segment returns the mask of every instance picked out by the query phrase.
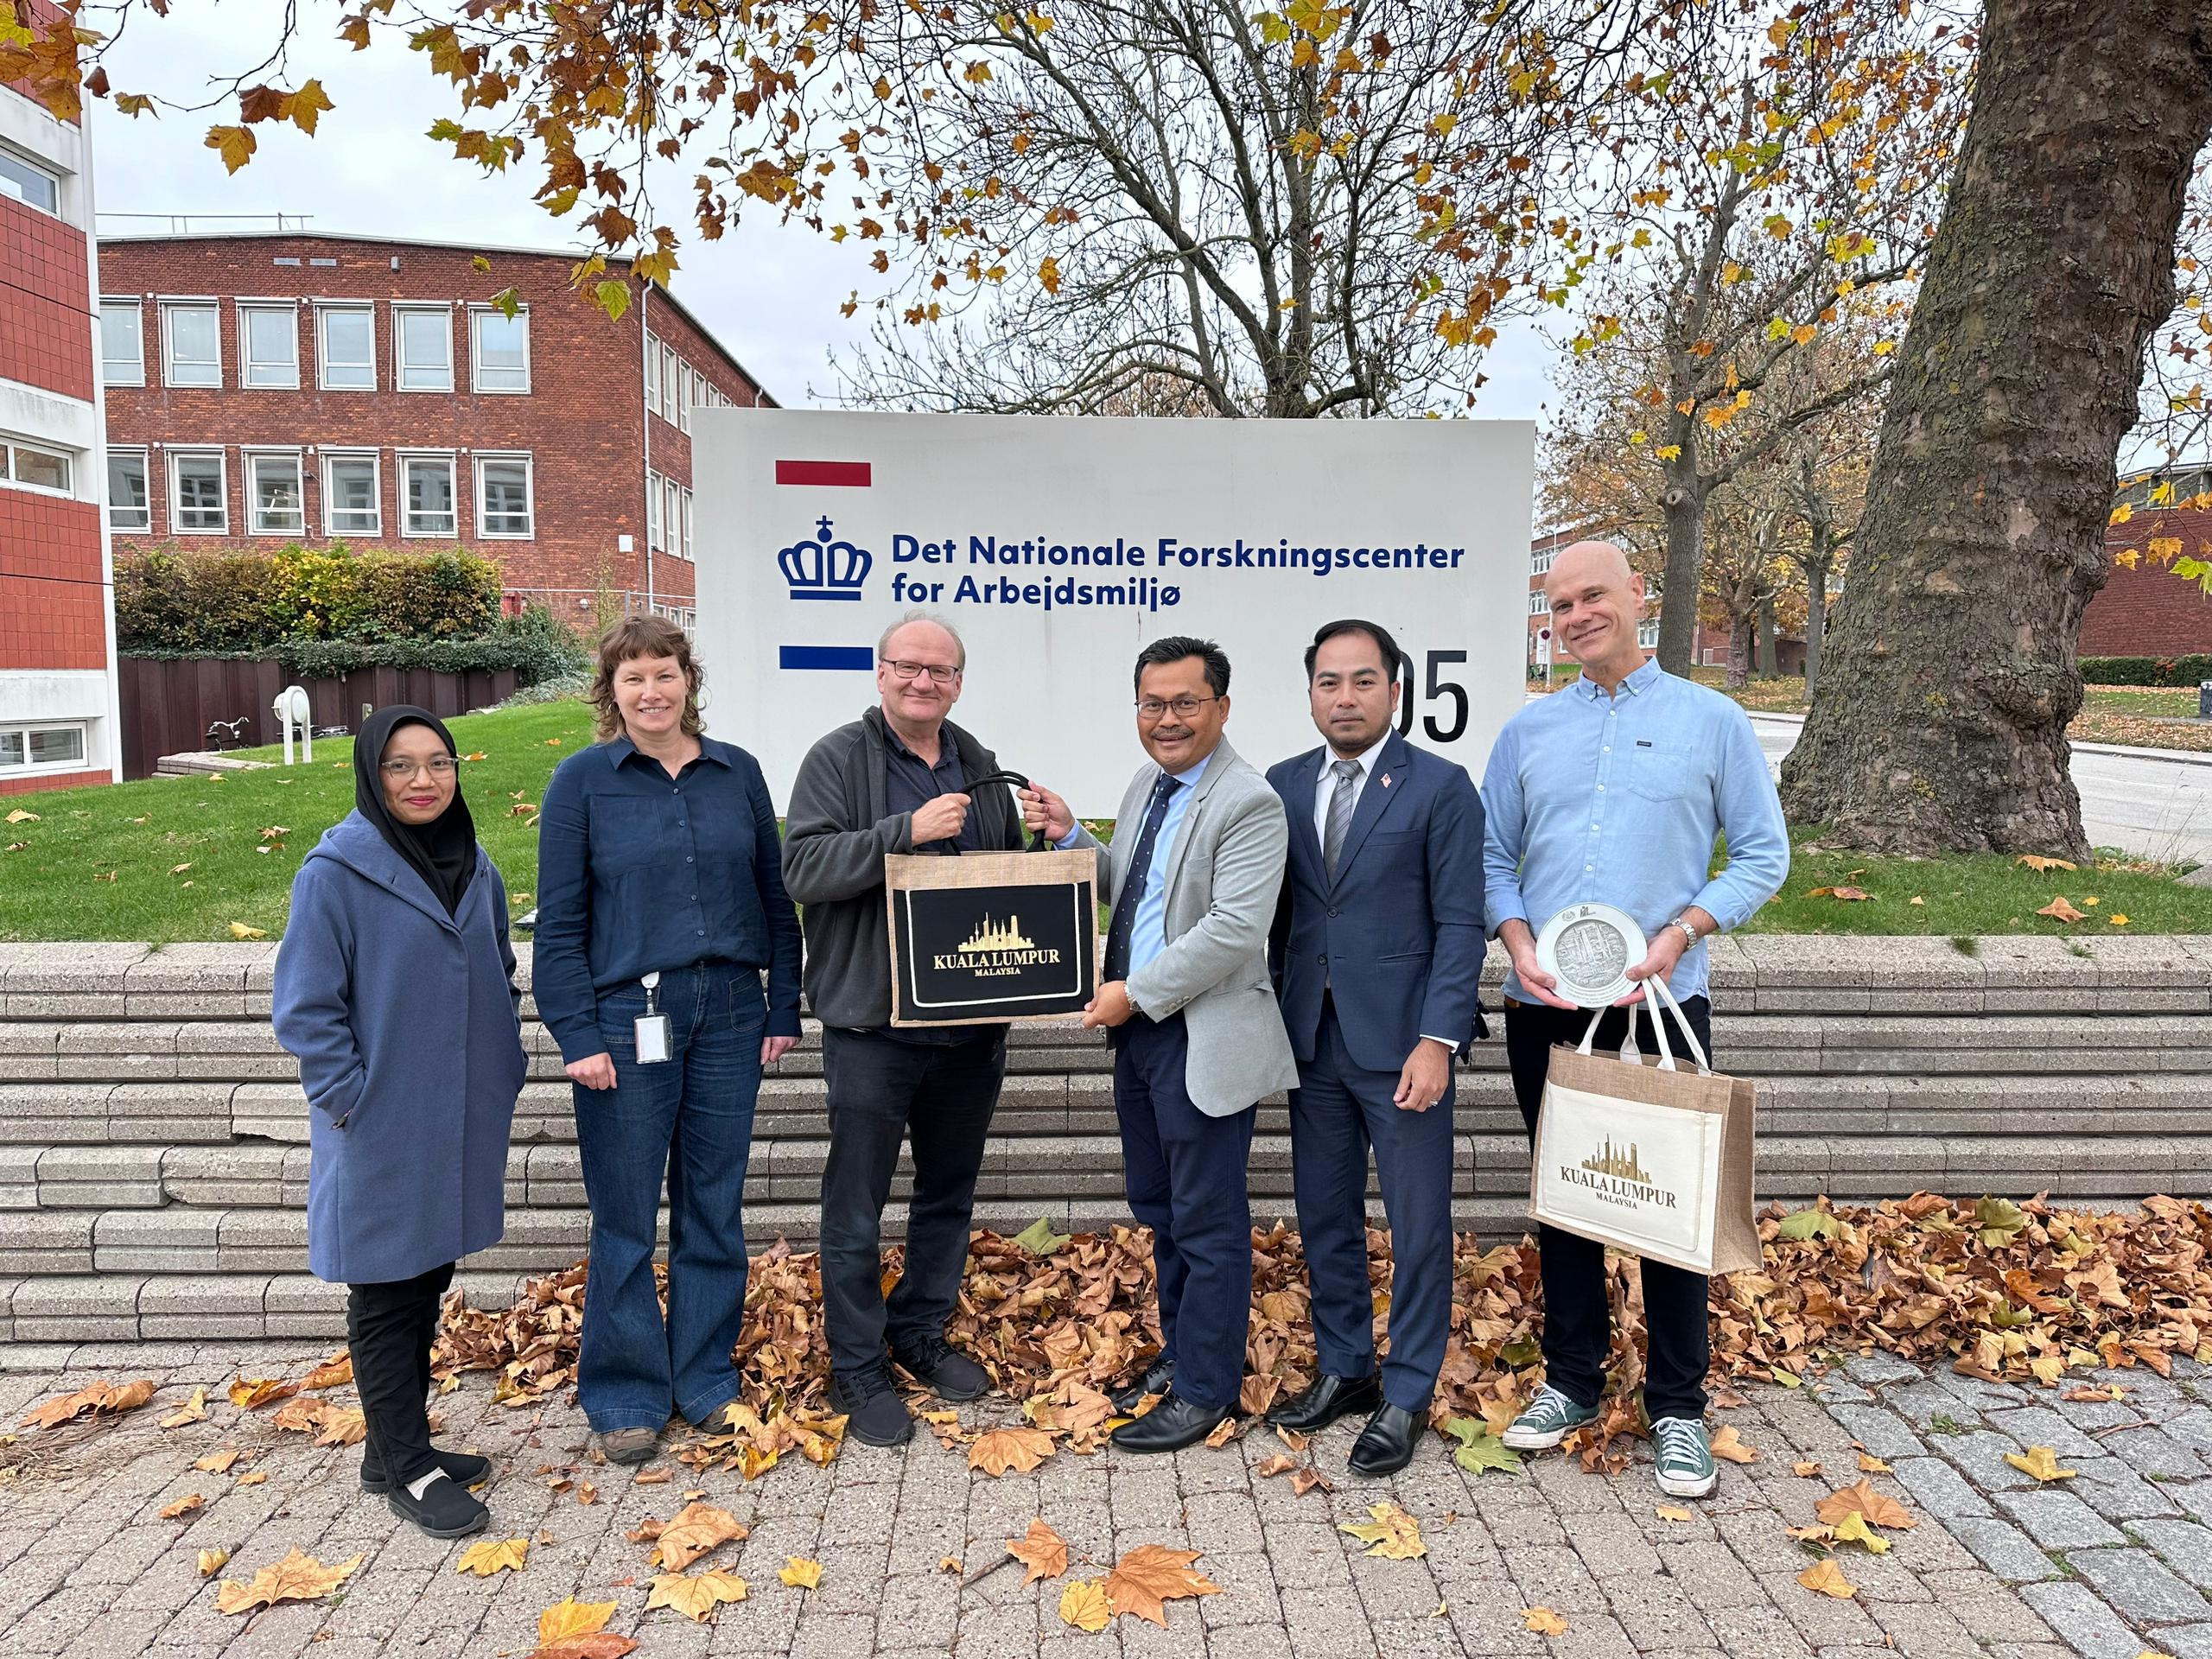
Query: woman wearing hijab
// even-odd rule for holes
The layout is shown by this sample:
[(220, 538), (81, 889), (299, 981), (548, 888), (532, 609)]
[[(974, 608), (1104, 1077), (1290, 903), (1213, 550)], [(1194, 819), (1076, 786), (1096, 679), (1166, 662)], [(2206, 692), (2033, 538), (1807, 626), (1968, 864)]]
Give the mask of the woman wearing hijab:
[[(532, 985), (539, 1011), (573, 1081), (579, 1151), (593, 1227), (577, 1379), (580, 1402), (607, 1458), (621, 1464), (648, 1459), (672, 1413), (701, 1427), (719, 1427), (739, 1389), (732, 1352), (741, 1329), (748, 1271), (741, 1204), (760, 1076), (799, 1039), (800, 928), (782, 883), (778, 823), (760, 765), (744, 749), (703, 736), (698, 702), (702, 675), (683, 630), (660, 617), (630, 616), (607, 632), (591, 691), (601, 742), (562, 761), (543, 794)], [(664, 1184), (669, 1213), (666, 1319), (655, 1286), (656, 1222)]]
[(273, 1014), (277, 1040), (296, 1058), (310, 1109), (309, 1265), (316, 1277), (348, 1286), (347, 1325), (354, 1376), (367, 1427), (360, 1483), (434, 1538), (458, 1537), (483, 1529), (488, 1512), (467, 1489), (490, 1473), (486, 1459), (433, 1447), (425, 1403), (440, 1304), (458, 1260), (502, 1236), (505, 1168), (512, 1115), (526, 1073), (504, 883), (478, 840), (459, 785), (457, 751), (445, 726), (422, 709), (401, 706), (377, 711), (365, 724), (354, 748), (356, 809), (322, 837), (299, 869), (274, 977)]

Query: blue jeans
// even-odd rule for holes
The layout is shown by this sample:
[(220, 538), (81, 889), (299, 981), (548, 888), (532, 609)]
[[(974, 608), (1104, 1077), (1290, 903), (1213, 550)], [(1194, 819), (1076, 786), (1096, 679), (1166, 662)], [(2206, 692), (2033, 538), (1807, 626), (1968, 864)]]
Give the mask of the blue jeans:
[[(617, 1071), (613, 1090), (575, 1090), (577, 1132), (592, 1226), (578, 1379), (580, 1401), (593, 1430), (664, 1427), (674, 1409), (696, 1425), (739, 1391), (732, 1353), (741, 1332), (747, 1275), (741, 1204), (759, 1085), (766, 1008), (758, 972), (730, 963), (708, 963), (662, 974), (658, 1007), (670, 1017), (670, 1060), (645, 1065), (637, 1062), (633, 1021), (645, 1009), (645, 990), (633, 983), (603, 994), (597, 1007), (601, 1034)], [(664, 1322), (653, 1275), (657, 1217), (664, 1177), (670, 1210), (668, 1314)]]

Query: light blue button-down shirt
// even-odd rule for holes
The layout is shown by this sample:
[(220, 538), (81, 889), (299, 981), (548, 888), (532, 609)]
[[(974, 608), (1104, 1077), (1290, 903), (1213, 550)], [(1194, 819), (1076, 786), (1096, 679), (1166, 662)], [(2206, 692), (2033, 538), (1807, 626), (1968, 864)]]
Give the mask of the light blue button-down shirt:
[[(1129, 974), (1132, 977), (1166, 948), (1165, 920), (1166, 878), (1175, 838), (1211, 757), (1211, 753), (1186, 771), (1173, 775), (1182, 785), (1169, 798), (1156, 836), (1145, 881), (1131, 925)], [(1133, 834), (1141, 829), (1141, 824), (1130, 827)]]
[[(1504, 727), (1490, 756), (1481, 791), (1485, 815), (1485, 921), (1493, 936), (1507, 919), (1520, 918), (1536, 931), (1569, 904), (1599, 901), (1621, 908), (1651, 938), (1693, 904), (1712, 914), (1724, 931), (1739, 926), (1781, 887), (1789, 865), (1788, 832), (1773, 779), (1745, 713), (1718, 691), (1663, 672), (1655, 659), (1630, 674), (1614, 696), (1586, 678), (1525, 707)], [(1707, 992), (1707, 953), (1702, 944), (1685, 953), (1669, 982), (1678, 1000)], [(1728, 862), (1719, 874), (1708, 876), (1717, 832), (1726, 832)], [(1514, 974), (1507, 976), (1505, 994), (1534, 1001)]]

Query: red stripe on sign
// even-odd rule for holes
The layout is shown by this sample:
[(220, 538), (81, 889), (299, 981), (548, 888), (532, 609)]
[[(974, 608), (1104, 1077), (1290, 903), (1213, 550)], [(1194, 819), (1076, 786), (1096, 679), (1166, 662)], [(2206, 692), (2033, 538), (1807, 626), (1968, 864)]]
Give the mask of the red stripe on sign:
[(844, 486), (868, 487), (871, 484), (871, 463), (861, 461), (779, 461), (776, 464), (775, 482), (779, 485)]

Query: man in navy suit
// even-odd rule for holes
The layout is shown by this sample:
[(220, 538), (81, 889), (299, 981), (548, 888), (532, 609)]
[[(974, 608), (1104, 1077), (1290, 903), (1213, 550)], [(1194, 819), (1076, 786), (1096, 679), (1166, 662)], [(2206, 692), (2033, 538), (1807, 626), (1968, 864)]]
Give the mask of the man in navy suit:
[[(1290, 820), (1290, 850), (1274, 937), (1278, 995), (1301, 1080), (1290, 1095), (1295, 1200), (1312, 1287), (1319, 1373), (1305, 1392), (1268, 1413), (1268, 1422), (1308, 1433), (1354, 1411), (1370, 1414), (1349, 1458), (1354, 1473), (1387, 1476), (1409, 1463), (1426, 1419), (1449, 1332), (1452, 1278), (1452, 1064), (1475, 1032), (1484, 944), (1482, 804), (1470, 777), (1460, 766), (1411, 747), (1395, 730), (1401, 654), (1389, 632), (1373, 622), (1347, 619), (1322, 626), (1305, 657), (1312, 711), (1325, 746), (1280, 763), (1268, 773)], [(1364, 1192), (1371, 1145), (1395, 1249), (1387, 1359), (1377, 1371), (1365, 1242)]]

